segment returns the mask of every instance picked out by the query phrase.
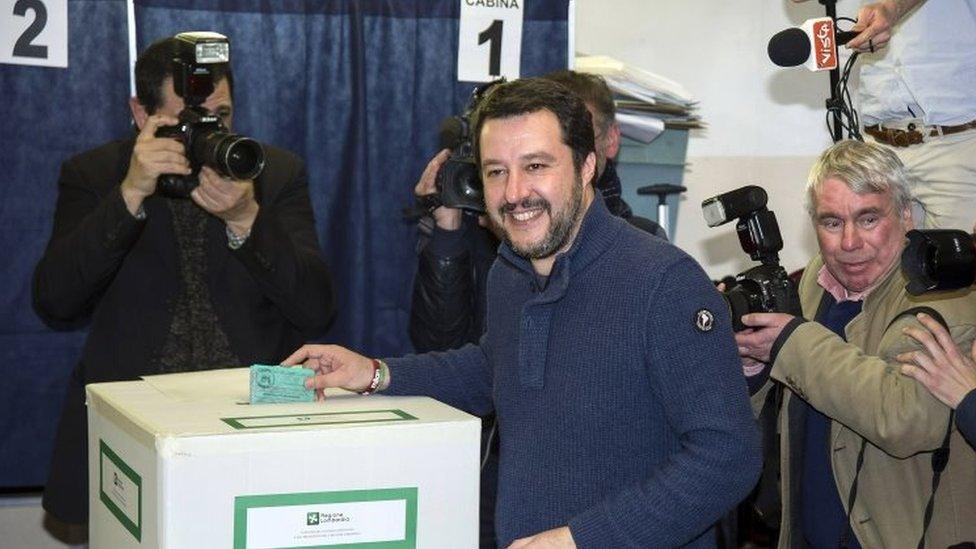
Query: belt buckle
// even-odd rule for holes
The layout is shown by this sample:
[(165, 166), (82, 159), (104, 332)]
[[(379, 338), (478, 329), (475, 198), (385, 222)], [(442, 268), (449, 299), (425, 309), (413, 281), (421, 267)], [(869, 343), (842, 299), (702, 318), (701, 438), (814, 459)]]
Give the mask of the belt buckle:
[(889, 138), (889, 143), (894, 146), (899, 147), (908, 147), (915, 144), (919, 144), (923, 142), (924, 138), (923, 134), (913, 127), (911, 125), (908, 130), (896, 128), (884, 128), (885, 135)]

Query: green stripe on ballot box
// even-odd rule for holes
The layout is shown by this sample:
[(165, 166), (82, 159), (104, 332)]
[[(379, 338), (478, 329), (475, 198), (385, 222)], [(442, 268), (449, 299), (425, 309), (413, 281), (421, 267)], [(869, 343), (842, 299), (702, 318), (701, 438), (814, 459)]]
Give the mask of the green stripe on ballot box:
[(337, 425), (388, 422), (394, 421), (417, 420), (417, 418), (399, 409), (350, 411), (340, 412), (328, 412), (309, 414), (270, 415), (221, 418), (223, 422), (237, 430), (289, 427), (301, 427), (313, 425)]
[(99, 439), (99, 499), (128, 532), (132, 534), (137, 541), (141, 541), (142, 525), (142, 478), (115, 452), (103, 441), (103, 440)]
[(340, 547), (344, 549), (416, 549), (417, 487), (383, 489), (241, 496), (235, 498), (234, 515), (234, 549), (283, 549)]

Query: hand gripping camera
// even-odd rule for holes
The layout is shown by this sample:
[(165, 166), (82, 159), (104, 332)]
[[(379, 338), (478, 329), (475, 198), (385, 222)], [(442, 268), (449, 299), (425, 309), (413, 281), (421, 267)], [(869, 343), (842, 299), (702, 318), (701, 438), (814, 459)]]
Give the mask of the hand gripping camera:
[(155, 136), (175, 138), (183, 144), (192, 170), (191, 175), (165, 174), (159, 177), (157, 185), (162, 194), (185, 199), (198, 184), (198, 174), (203, 165), (209, 166), (222, 175), (234, 179), (252, 179), (260, 175), (264, 167), (265, 159), (263, 147), (256, 140), (229, 132), (218, 117), (200, 105), (213, 93), (215, 86), (213, 71), (215, 65), (229, 63), (229, 41), (225, 36), (212, 32), (187, 32), (176, 35), (177, 49), (173, 61), (173, 81), (175, 93), (184, 99), (185, 108), (179, 114), (179, 124), (172, 126), (164, 126), (157, 129)]
[(908, 280), (906, 290), (912, 295), (920, 295), (930, 291), (945, 291), (962, 289), (971, 286), (976, 278), (976, 236), (961, 230), (912, 230), (907, 233), (908, 243), (901, 256), (901, 267)]
[(431, 211), (441, 206), (459, 209), (476, 214), (485, 214), (483, 187), (474, 157), (472, 129), (471, 125), (473, 115), (481, 101), (489, 90), (497, 84), (505, 82), (504, 78), (475, 87), (465, 111), (460, 115), (448, 117), (442, 121), (439, 133), (441, 148), (451, 149), (451, 154), (437, 173), (435, 182), (438, 192), (421, 199), (426, 210)]
[(778, 252), (784, 247), (774, 212), (766, 208), (767, 194), (761, 187), (749, 185), (702, 201), (703, 216), (710, 227), (716, 227), (737, 218), (736, 229), (742, 249), (761, 264), (736, 275), (735, 282), (727, 287), (723, 295), (729, 305), (734, 331), (740, 331), (748, 327), (741, 323), (742, 315), (758, 312), (782, 312), (800, 316), (801, 310), (797, 288), (786, 272), (779, 264)]

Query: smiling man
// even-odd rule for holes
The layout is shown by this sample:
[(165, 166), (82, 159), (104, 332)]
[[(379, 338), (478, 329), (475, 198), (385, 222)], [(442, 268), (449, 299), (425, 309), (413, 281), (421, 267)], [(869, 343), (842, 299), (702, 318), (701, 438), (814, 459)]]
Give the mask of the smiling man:
[[(945, 547), (976, 539), (976, 457), (950, 423), (950, 409), (931, 395), (921, 384), (900, 373), (898, 355), (923, 348), (904, 332), (920, 325), (915, 313), (923, 311), (943, 320), (957, 343), (970, 342), (976, 330), (976, 303), (972, 294), (919, 298), (906, 294), (906, 281), (898, 267), (906, 232), (913, 227), (910, 175), (894, 153), (879, 145), (846, 140), (828, 149), (812, 169), (807, 188), (808, 207), (815, 227), (820, 253), (806, 268), (799, 288), (803, 313), (811, 322), (780, 313), (745, 314), (743, 323), (754, 328), (735, 335), (759, 407), (776, 381), (786, 386), (780, 409), (782, 520), (779, 547), (903, 547), (914, 546)], [(951, 447), (951, 460), (945, 471), (936, 471), (934, 454), (943, 455)], [(759, 370), (753, 360), (768, 363)]]
[(558, 84), (535, 78), (499, 85), (481, 106), (475, 126), (477, 158), (484, 181), (486, 208), (505, 236), (488, 278), (487, 330), (480, 343), (452, 351), (377, 361), (336, 346), (306, 345), (285, 361), (318, 370), (309, 386), (403, 395), (427, 395), (477, 415), (496, 412), (501, 446), (495, 527), (500, 547), (714, 547), (711, 525), (750, 491), (759, 473), (758, 435), (749, 412), (745, 382), (739, 366), (726, 307), (699, 266), (683, 252), (611, 215), (591, 186), (596, 162), (592, 124), (583, 101)]

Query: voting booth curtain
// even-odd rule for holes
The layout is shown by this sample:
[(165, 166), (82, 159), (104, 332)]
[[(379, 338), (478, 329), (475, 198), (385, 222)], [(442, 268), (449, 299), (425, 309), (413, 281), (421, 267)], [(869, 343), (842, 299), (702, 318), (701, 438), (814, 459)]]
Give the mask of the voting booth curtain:
[[(143, 0), (134, 3), (137, 52), (158, 39), (188, 30), (213, 30), (229, 36), (235, 81), (235, 131), (293, 151), (305, 159), (320, 243), (337, 281), (340, 309), (325, 340), (346, 345), (377, 357), (411, 351), (407, 330), (412, 282), (416, 266), (416, 227), (402, 217), (403, 208), (412, 204), (412, 189), (423, 168), (438, 148), (437, 130), (441, 120), (464, 110), (474, 83), (457, 82), (458, 35), (461, 0), (299, 1)], [(43, 485), (66, 380), (78, 358), (85, 337), (84, 324), (52, 330), (39, 320), (31, 308), (31, 275), (50, 234), (61, 160), (132, 131), (127, 102), (129, 95), (129, 35), (125, 0), (68, 0), (68, 69), (0, 64), (0, 161), (6, 173), (0, 185), (0, 245), (4, 249), (0, 310), (0, 489)], [(567, 0), (531, 0), (523, 3), (520, 75), (531, 76), (567, 66)]]

